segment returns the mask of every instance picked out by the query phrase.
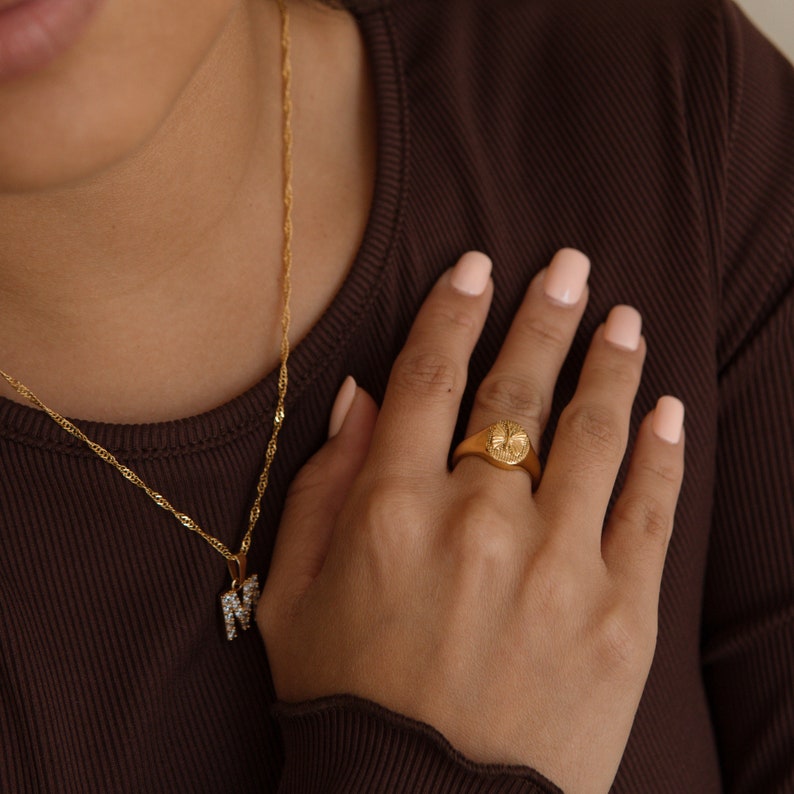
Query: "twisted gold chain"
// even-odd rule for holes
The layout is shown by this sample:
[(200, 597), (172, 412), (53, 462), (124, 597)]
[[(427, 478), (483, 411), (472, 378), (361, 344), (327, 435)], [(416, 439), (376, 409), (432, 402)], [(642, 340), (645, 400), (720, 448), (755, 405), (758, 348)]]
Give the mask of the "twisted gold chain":
[[(25, 385), (2, 370), (0, 374), (17, 393), (44, 412), (62, 428), (87, 446), (100, 458), (117, 469), (123, 477), (144, 491), (155, 504), (172, 514), (184, 527), (197, 534), (228, 560), (232, 577), (234, 594), (245, 584), (245, 558), (250, 548), (253, 532), (261, 512), (261, 503), (268, 486), (271, 468), (276, 455), (279, 434), (285, 419), (285, 402), (288, 386), (288, 374), (291, 284), (293, 226), (292, 219), (293, 197), (292, 181), (293, 171), (292, 153), (293, 149), (291, 83), (291, 45), (289, 15), (284, 0), (277, 0), (281, 19), (283, 167), (283, 202), (282, 301), (280, 360), (277, 404), (274, 414), (272, 431), (266, 448), (264, 467), (258, 479), (255, 498), (249, 514), (248, 525), (238, 553), (234, 554), (222, 541), (210, 534), (186, 513), (175, 508), (164, 496), (147, 485), (137, 473), (123, 464), (109, 451), (88, 437), (74, 424), (46, 405)], [(230, 640), (237, 633), (229, 629), (229, 619), (224, 599), (228, 593), (222, 599)], [(235, 613), (245, 629), (248, 620)]]

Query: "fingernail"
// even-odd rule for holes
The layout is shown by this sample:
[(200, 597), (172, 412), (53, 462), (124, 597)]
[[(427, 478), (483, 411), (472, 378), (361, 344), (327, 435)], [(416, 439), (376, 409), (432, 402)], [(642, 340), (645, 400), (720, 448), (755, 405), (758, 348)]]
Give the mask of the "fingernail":
[(620, 305), (613, 308), (607, 319), (604, 332), (604, 339), (609, 343), (619, 348), (630, 351), (636, 351), (639, 346), (642, 327), (642, 319), (640, 313), (632, 307)]
[(565, 248), (556, 253), (549, 266), (544, 281), (544, 290), (547, 297), (555, 302), (569, 306), (577, 304), (581, 298), (590, 273), (590, 260), (586, 255), (575, 249)]
[(356, 382), (352, 376), (348, 376), (342, 385), (338, 393), (333, 406), (329, 423), (329, 439), (335, 437), (341, 429), (348, 415), (355, 397), (357, 385)]
[(492, 262), (490, 258), (481, 252), (472, 251), (464, 254), (453, 269), (450, 281), (452, 288), (459, 293), (473, 297), (481, 296), (486, 290), (492, 270)]
[(685, 411), (683, 403), (675, 397), (669, 396), (663, 396), (658, 400), (652, 419), (652, 428), (655, 435), (661, 440), (674, 445), (680, 442), (683, 427)]

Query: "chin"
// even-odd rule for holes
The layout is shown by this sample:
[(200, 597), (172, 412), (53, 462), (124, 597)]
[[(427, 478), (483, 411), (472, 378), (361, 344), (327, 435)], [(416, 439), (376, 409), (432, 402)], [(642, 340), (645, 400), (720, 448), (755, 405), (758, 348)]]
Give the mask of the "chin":
[(95, 179), (127, 160), (153, 136), (167, 115), (167, 111), (152, 109), (147, 113), (113, 113), (110, 105), (100, 105), (93, 108), (78, 108), (65, 115), (32, 113), (24, 114), (18, 110), (11, 124), (4, 124), (0, 130), (0, 193), (29, 193), (66, 188)]
[(111, 138), (107, 135), (74, 135), (57, 128), (50, 127), (46, 132), (36, 132), (23, 141), (8, 140), (9, 136), (0, 134), (0, 194), (15, 194), (50, 191), (72, 187), (94, 180), (124, 161), (140, 144), (136, 136), (128, 135)]
[(238, 0), (170, 0), (164, 7), (161, 0), (106, 0), (96, 21), (73, 47), (44, 67), (24, 75), (0, 81), (0, 193), (23, 193), (68, 187), (97, 178), (140, 152), (156, 136), (225, 32)]

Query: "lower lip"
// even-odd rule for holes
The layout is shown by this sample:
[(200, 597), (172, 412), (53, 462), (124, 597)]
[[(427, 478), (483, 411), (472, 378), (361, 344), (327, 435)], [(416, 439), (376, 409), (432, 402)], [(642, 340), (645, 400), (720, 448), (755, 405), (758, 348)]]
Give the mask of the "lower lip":
[(43, 68), (56, 59), (74, 44), (102, 4), (103, 0), (21, 0), (9, 7), (0, 7), (0, 80), (25, 75)]

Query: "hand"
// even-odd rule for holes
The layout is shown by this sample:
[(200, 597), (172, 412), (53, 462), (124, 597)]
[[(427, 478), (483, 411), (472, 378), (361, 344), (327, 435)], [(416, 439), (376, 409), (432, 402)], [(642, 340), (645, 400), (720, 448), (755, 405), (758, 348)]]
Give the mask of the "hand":
[[(636, 311), (619, 306), (594, 336), (574, 398), (560, 418), (541, 484), (533, 495), (527, 472), (501, 470), (476, 457), (463, 458), (450, 474), (447, 459), (471, 352), (484, 323), (491, 298), (490, 263), (482, 254), (467, 254), (435, 287), (421, 309), (404, 348), (394, 366), (380, 415), (369, 397), (358, 389), (340, 432), (303, 468), (291, 488), (257, 619), (267, 647), (277, 694), (283, 701), (302, 701), (334, 694), (357, 695), (434, 726), (472, 761), (533, 766), (568, 792), (608, 792), (621, 759), (654, 653), (660, 580), (683, 470), (682, 414), (679, 402), (666, 397), (640, 427), (624, 488), (605, 526), (605, 513), (627, 442), (629, 418), (646, 351)], [(504, 417), (524, 425), (536, 450), (551, 406), (554, 384), (586, 305), (587, 259), (567, 249), (533, 280), (496, 363), (478, 390), (467, 436)]]

